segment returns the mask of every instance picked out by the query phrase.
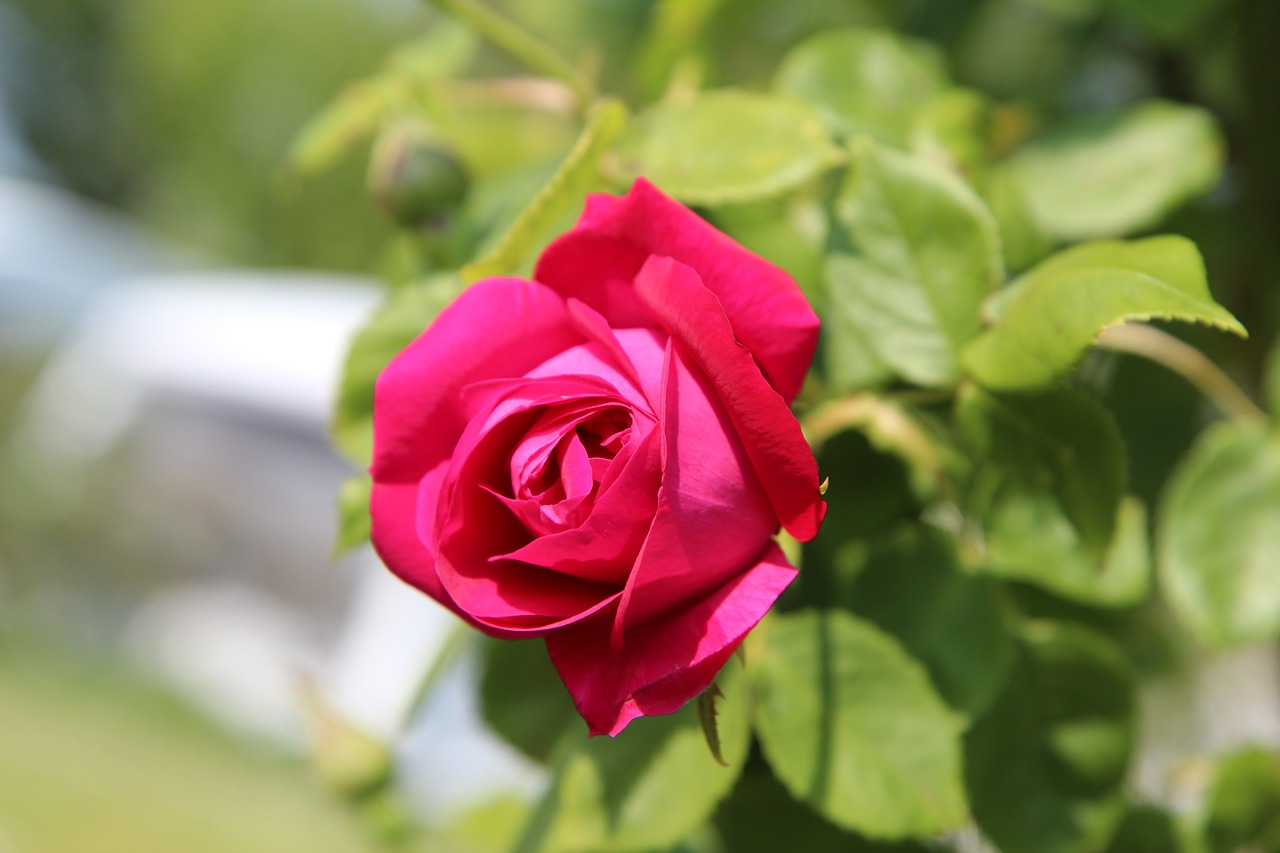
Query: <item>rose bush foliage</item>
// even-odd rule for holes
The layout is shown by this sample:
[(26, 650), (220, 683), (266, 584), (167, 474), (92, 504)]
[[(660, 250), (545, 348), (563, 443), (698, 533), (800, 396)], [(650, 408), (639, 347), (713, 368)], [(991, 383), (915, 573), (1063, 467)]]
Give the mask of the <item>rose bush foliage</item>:
[(780, 527), (802, 542), (815, 536), (824, 514), (815, 460), (788, 405), (801, 388), (817, 342), (818, 320), (794, 281), (640, 178), (625, 197), (593, 196), (577, 224), (542, 253), (532, 279), (489, 278), (472, 285), (382, 371), (375, 391), (372, 514), (372, 543), (391, 570), (489, 634), (502, 637), (545, 636), (552, 660), (593, 733), (616, 734), (639, 715), (670, 713), (703, 690), (797, 572), (772, 539)]

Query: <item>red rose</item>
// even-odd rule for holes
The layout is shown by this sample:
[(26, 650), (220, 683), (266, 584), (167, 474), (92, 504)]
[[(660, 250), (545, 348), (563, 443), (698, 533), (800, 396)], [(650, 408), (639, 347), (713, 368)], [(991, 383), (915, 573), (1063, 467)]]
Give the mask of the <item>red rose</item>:
[(389, 569), (488, 633), (506, 638), (540, 636), (592, 734), (616, 734), (638, 715), (670, 713), (703, 690), (796, 573), (772, 538), (781, 526), (801, 541), (815, 536), (824, 514), (815, 461), (788, 406), (802, 385), (816, 343), (818, 320), (787, 273), (752, 254), (641, 178), (625, 197), (592, 196), (577, 224), (542, 253), (533, 282), (509, 277), (482, 280), (468, 289), (382, 371), (375, 393), (372, 542)]

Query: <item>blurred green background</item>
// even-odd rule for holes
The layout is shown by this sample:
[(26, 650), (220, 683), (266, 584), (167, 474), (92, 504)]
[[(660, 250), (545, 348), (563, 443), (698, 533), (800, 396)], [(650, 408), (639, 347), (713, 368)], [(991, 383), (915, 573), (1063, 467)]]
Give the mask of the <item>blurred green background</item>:
[[(127, 216), (154, 237), (214, 266), (394, 273), (401, 239), (366, 192), (367, 146), (359, 146), (332, 171), (314, 180), (285, 180), (285, 156), (298, 130), (352, 80), (374, 74), (395, 47), (427, 31), (439, 15), (417, 0), (0, 0), (0, 175), (53, 185)], [(1216, 297), (1251, 329), (1250, 343), (1194, 329), (1178, 331), (1203, 346), (1248, 390), (1256, 392), (1277, 322), (1280, 251), (1280, 67), (1274, 56), (1280, 4), (1266, 0), (928, 0), (510, 0), (498, 4), (638, 108), (654, 97), (655, 82), (681, 54), (702, 57), (707, 84), (765, 85), (786, 48), (822, 29), (851, 25), (885, 26), (933, 43), (956, 80), (1014, 106), (1026, 125), (1013, 135), (1153, 97), (1204, 105), (1225, 129), (1227, 168), (1213, 193), (1152, 230), (1182, 232), (1200, 244)], [(111, 510), (123, 486), (118, 478), (54, 525), (40, 519), (19, 481), (0, 470), (0, 851), (372, 850), (372, 836), (318, 786), (288, 749), (228, 733), (116, 653), (127, 617), (146, 595), (209, 547), (207, 539), (165, 537), (141, 523), (124, 537)], [(1128, 434), (1146, 436), (1133, 453), (1134, 488), (1149, 499), (1196, 433), (1198, 399), (1175, 379), (1143, 364), (1125, 362), (1112, 402)], [(30, 346), (0, 349), (0, 436), (9, 431), (57, 336)], [(573, 141), (570, 122), (523, 124), (521, 174), (545, 176)], [(467, 75), (484, 78), (518, 73), (508, 58), (482, 48), (467, 65)], [(0, 280), (9, 295), (34, 286), (7, 267), (0, 220)], [(481, 162), (491, 138), (477, 138), (464, 154)], [(537, 186), (510, 173), (501, 176), (506, 186)]]

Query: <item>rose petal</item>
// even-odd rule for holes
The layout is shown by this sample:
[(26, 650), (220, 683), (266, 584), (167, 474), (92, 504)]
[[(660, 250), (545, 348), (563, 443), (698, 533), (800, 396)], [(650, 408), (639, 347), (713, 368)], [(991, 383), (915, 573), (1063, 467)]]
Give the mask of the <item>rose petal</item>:
[(626, 583), (653, 518), (661, 479), (660, 434), (651, 432), (627, 445), (614, 461), (618, 476), (602, 483), (593, 510), (580, 527), (535, 538), (524, 546), (504, 556), (509, 559), (527, 562), (585, 579), (621, 586)]
[(638, 178), (627, 196), (590, 195), (584, 212), (572, 230), (552, 243), (539, 258), (534, 278), (590, 305), (605, 316), (613, 327), (644, 325), (634, 297), (626, 288), (650, 255), (670, 257), (695, 269), (709, 290), (719, 298), (737, 339), (752, 353), (771, 385), (789, 403), (800, 390), (810, 365), (817, 340), (819, 321), (795, 282), (786, 272), (752, 253), (642, 178)]
[(756, 625), (797, 573), (775, 543), (769, 543), (754, 566), (690, 608), (655, 619), (630, 634), (623, 649), (612, 651), (609, 640), (611, 628), (608, 620), (600, 617), (570, 625), (546, 635), (549, 654), (592, 734), (617, 735), (635, 716), (672, 713), (707, 687), (748, 632)]
[(731, 421), (706, 377), (688, 367), (681, 355), (669, 345), (665, 376), (665, 397), (661, 419), (665, 448), (662, 484), (652, 525), (620, 603), (613, 645), (624, 643), (623, 632), (661, 613), (686, 606), (690, 602), (708, 594), (751, 565), (778, 528), (778, 521)]
[(816, 535), (827, 507), (820, 497), (815, 458), (785, 400), (766, 382), (748, 350), (737, 341), (716, 296), (705, 287), (691, 268), (668, 258), (650, 258), (636, 278), (637, 293), (713, 384), (783, 526), (797, 539), (804, 542)]
[(497, 278), (478, 281), (441, 313), (434, 322), (383, 370), (375, 387), (373, 477), (376, 482), (415, 482), (427, 471), (449, 457), (468, 420), (458, 402), (462, 389), (473, 383), (495, 378), (520, 376), (552, 356), (584, 341), (572, 323), (564, 298), (548, 287), (521, 279)]

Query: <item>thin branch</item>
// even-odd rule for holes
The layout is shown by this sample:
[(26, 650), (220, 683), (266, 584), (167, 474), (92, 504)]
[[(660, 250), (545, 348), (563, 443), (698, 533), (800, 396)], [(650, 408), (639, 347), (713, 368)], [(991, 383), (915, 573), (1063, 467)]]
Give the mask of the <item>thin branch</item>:
[(1250, 422), (1266, 421), (1267, 416), (1228, 376), (1199, 350), (1156, 328), (1142, 324), (1120, 324), (1105, 328), (1095, 341), (1095, 345), (1109, 350), (1142, 356), (1178, 373), (1205, 395), (1222, 413), (1232, 419)]

